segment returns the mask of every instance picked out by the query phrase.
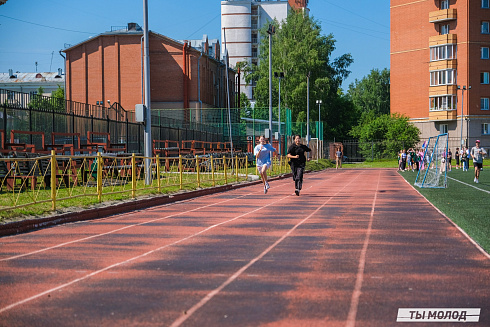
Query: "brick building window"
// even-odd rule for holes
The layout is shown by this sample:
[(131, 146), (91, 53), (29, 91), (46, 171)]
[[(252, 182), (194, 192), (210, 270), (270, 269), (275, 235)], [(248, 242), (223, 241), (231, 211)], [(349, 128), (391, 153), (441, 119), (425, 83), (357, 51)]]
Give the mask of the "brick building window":
[(490, 110), (489, 105), (489, 98), (481, 98), (481, 110)]
[(482, 2), (481, 7), (485, 9), (486, 9), (490, 8), (490, 1), (488, 0), (482, 0)]
[(448, 85), (452, 85), (456, 84), (456, 70), (452, 69), (451, 69), (446, 70), (432, 71), (430, 73), (430, 86)]
[(430, 47), (430, 60), (432, 61), (445, 60), (456, 59), (457, 47), (456, 45), (452, 44), (447, 44), (445, 45), (440, 45), (432, 47)]
[(489, 48), (490, 47), (481, 47), (481, 59), (490, 59)]
[(431, 97), (430, 100), (430, 110), (432, 111), (447, 110), (456, 109), (456, 97), (453, 95), (447, 95), (443, 96), (439, 96)]
[(441, 24), (440, 27), (440, 35), (445, 35), (449, 34), (449, 24)]
[(483, 21), (481, 24), (481, 34), (490, 34), (490, 23), (487, 21)]
[(480, 80), (481, 84), (490, 84), (490, 73), (488, 72), (481, 72), (480, 76)]
[(440, 8), (441, 10), (448, 9), (449, 9), (449, 1), (447, 0), (441, 0), (440, 3)]
[(440, 131), (438, 131), (442, 134), (448, 133), (448, 125), (446, 124), (441, 124), (440, 127)]
[(486, 123), (484, 123), (480, 126), (482, 126), (482, 135), (490, 135), (490, 124)]

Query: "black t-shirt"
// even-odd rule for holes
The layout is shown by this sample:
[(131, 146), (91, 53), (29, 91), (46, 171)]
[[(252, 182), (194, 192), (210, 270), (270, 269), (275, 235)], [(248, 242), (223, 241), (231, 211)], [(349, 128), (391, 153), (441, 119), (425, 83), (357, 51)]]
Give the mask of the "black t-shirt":
[(292, 144), (288, 149), (288, 154), (290, 154), (294, 156), (299, 155), (299, 158), (290, 158), (292, 164), (296, 166), (304, 167), (306, 162), (306, 159), (305, 152), (311, 152), (311, 149), (306, 146), (307, 145), (299, 144), (301, 145)]

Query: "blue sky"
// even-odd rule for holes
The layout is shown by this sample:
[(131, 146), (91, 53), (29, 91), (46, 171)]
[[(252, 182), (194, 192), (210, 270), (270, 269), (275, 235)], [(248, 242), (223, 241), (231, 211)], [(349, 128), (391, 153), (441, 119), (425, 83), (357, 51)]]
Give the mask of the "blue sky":
[[(59, 68), (63, 68), (63, 60), (59, 53), (66, 45), (78, 43), (90, 37), (111, 29), (111, 26), (123, 26), (130, 22), (135, 22), (142, 25), (143, 17), (143, 1), (133, 0), (89, 0), (81, 1), (59, 0), (9, 0), (0, 7), (0, 72), (6, 72), (10, 69), (22, 72), (36, 72), (35, 62), (38, 62), (37, 71), (55, 71)], [(365, 76), (374, 68), (389, 68), (389, 18), (389, 1), (343, 0), (309, 0), (310, 15), (321, 23), (323, 34), (332, 33), (337, 41), (334, 58), (344, 53), (351, 53), (355, 61), (349, 69), (353, 72), (344, 84), (344, 89), (352, 82)], [(149, 0), (149, 29), (175, 39), (201, 39), (203, 34), (207, 34), (210, 38), (220, 38), (220, 0), (183, 0), (173, 1)]]

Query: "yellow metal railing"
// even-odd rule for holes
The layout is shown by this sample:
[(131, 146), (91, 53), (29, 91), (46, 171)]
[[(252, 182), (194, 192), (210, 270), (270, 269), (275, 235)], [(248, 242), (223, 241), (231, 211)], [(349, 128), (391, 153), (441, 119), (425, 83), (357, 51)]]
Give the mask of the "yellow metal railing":
[[(57, 210), (59, 202), (83, 197), (91, 197), (101, 202), (110, 195), (122, 194), (134, 198), (139, 194), (152, 193), (168, 193), (186, 189), (206, 188), (231, 183), (236, 183), (248, 180), (249, 170), (247, 157), (212, 156), (178, 157), (147, 157), (132, 155), (123, 157), (99, 153), (95, 156), (68, 156), (56, 155), (54, 151), (49, 156), (32, 156), (22, 152), (23, 157), (0, 158), (0, 213), (10, 210), (41, 204), (51, 204), (51, 210)], [(275, 156), (269, 175), (278, 175), (288, 172), (287, 159)], [(150, 160), (149, 169), (145, 171), (145, 159)], [(147, 174), (151, 174), (151, 183), (145, 182)]]

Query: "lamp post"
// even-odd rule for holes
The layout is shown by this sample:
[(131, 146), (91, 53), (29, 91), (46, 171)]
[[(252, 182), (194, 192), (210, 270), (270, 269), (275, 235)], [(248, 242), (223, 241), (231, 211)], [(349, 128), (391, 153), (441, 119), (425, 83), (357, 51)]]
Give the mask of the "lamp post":
[(269, 139), (271, 142), (272, 138), (272, 35), (275, 34), (275, 27), (273, 24), (269, 24), (269, 28), (268, 28), (267, 32), (269, 35)]
[[(464, 96), (464, 91), (467, 90), (467, 89), (466, 85), (463, 85), (462, 87), (458, 85), (457, 88), (457, 89), (461, 89), (462, 93), (461, 110), (461, 138), (460, 136), (461, 148), (463, 145), (463, 114)], [(468, 91), (471, 89), (471, 86), (468, 86)]]
[(282, 152), (281, 151), (281, 79), (284, 78), (284, 72), (276, 72), (275, 71), (274, 76), (279, 79), (279, 91), (278, 110), (278, 123), (279, 121), (278, 128), (279, 139), (278, 142), (279, 154), (280, 156)]
[(252, 125), (253, 132), (252, 130), (253, 134), (253, 146), (255, 146), (255, 109), (254, 111), (255, 105), (255, 101), (254, 100), (250, 101), (250, 102), (252, 109), (253, 127)]
[(310, 72), (308, 72), (307, 75), (307, 135), (306, 133), (307, 141), (307, 145), (309, 148), (310, 136), (309, 119), (309, 84)]
[[(319, 142), (321, 138), (320, 139), (321, 119), (321, 108), (322, 100), (316, 100), (316, 104), (318, 104), (319, 111), (318, 116), (319, 117), (318, 122), (318, 129), (317, 133), (318, 143), (319, 144), (321, 143)], [(319, 161), (320, 155), (320, 148), (319, 146), (317, 151), (318, 151), (317, 158)]]
[(144, 40), (144, 100), (146, 114), (145, 119), (144, 146), (144, 151), (145, 161), (144, 165), (145, 169), (145, 185), (151, 185), (152, 176), (150, 168), (151, 168), (152, 143), (151, 130), (151, 108), (150, 85), (150, 75), (149, 67), (150, 63), (149, 58), (149, 40), (148, 17), (148, 0), (143, 0), (144, 12), (144, 24), (143, 28)]

